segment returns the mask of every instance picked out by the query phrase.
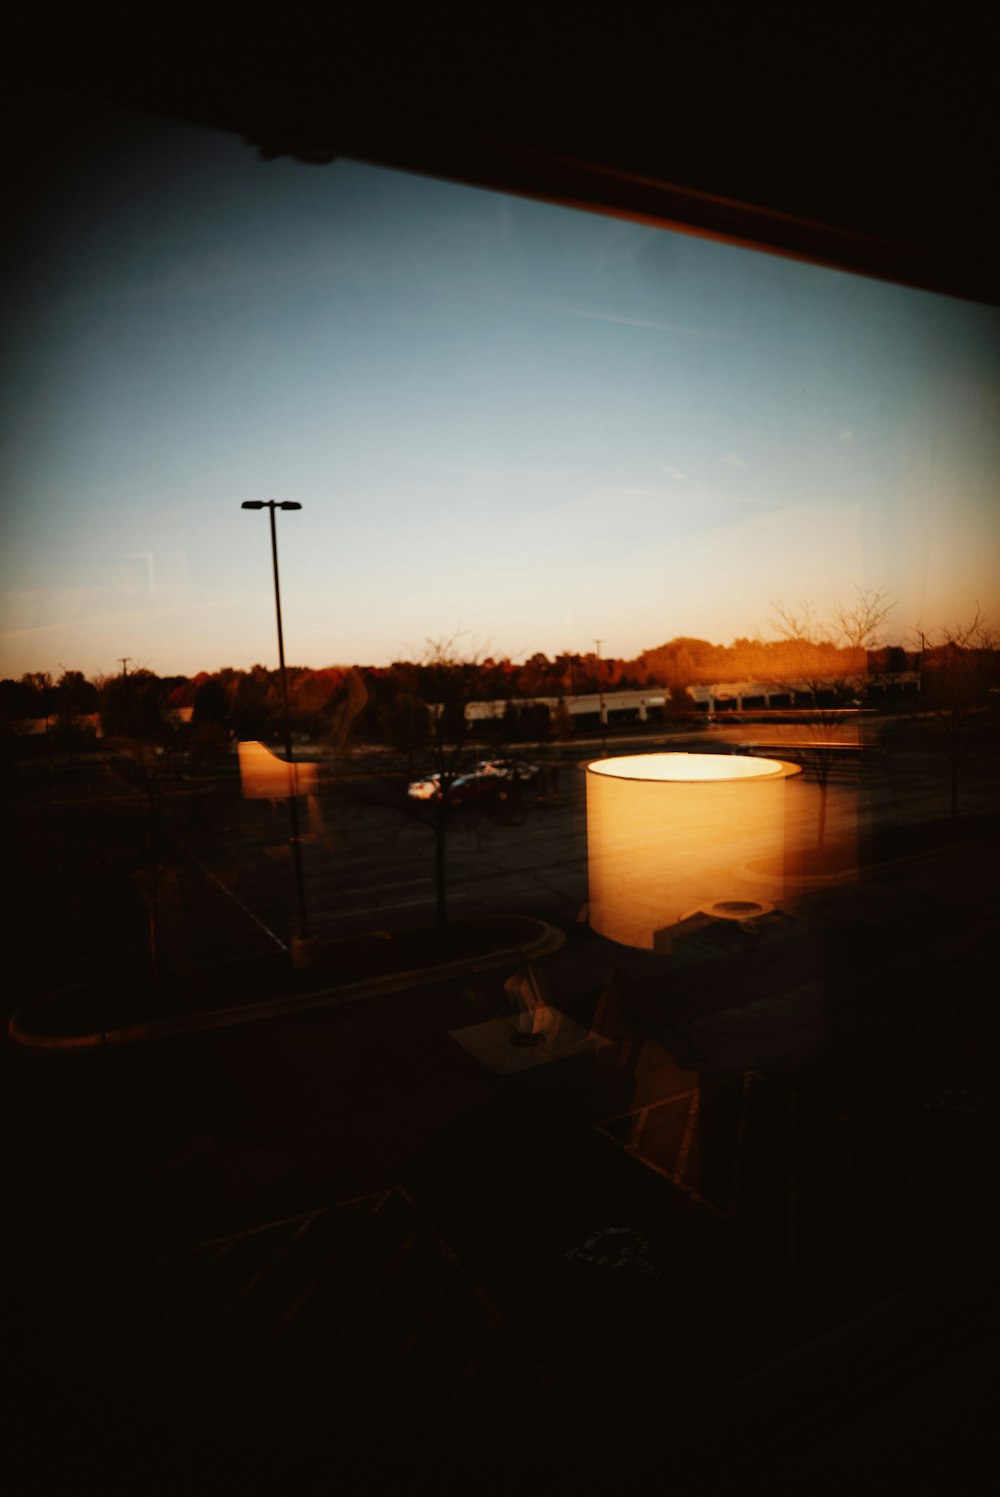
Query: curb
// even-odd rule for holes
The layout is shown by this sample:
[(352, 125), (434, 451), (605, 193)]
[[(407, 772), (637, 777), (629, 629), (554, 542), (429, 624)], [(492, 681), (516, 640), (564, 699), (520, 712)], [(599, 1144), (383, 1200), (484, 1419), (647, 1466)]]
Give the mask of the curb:
[(533, 960), (558, 950), (567, 940), (563, 931), (531, 917), (524, 917), (539, 927), (539, 936), (524, 945), (504, 948), (434, 966), (351, 983), (173, 1018), (151, 1020), (147, 1023), (73, 1035), (43, 1035), (22, 1027), (18, 1017), (45, 999), (34, 998), (13, 1013), (8, 1021), (8, 1037), (21, 1047), (45, 1051), (67, 1051), (128, 1045), (228, 1027), (312, 1009), (340, 1005), (417, 987), (478, 971), (484, 971), (513, 962)]

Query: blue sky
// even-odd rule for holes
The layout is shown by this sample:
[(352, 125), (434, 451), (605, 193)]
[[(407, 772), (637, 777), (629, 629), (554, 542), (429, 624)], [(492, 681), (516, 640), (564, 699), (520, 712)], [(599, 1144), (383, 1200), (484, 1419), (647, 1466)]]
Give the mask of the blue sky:
[(1000, 622), (1000, 313), (662, 230), (341, 161), (324, 168), (261, 160), (239, 139), (162, 122), (105, 116), (29, 226), (4, 319), (2, 490), (6, 540), (0, 565), (0, 675), (68, 667), (109, 673), (122, 654), (163, 674), (275, 660), (267, 516), (240, 512), (245, 498), (294, 498), (304, 510), (279, 518), (287, 657), (296, 664), (377, 663), (419, 655), (428, 639), (461, 635), (465, 647), (514, 656), (571, 649), (629, 656), (681, 633), (722, 641), (768, 629), (772, 600), (810, 600), (821, 613), (860, 585), (892, 594), (894, 640), (971, 615), (977, 602)]

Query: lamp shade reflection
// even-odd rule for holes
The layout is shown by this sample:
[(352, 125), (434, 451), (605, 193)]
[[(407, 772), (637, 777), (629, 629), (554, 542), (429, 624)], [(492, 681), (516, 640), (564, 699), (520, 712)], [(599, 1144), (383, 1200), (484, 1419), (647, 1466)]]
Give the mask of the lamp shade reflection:
[[(782, 895), (782, 856), (785, 834), (785, 782), (799, 767), (776, 760), (715, 754), (658, 753), (599, 760), (587, 765), (587, 822), (590, 925), (600, 934), (631, 947), (653, 949), (657, 934), (700, 909), (717, 904), (720, 913), (754, 913)], [(762, 860), (773, 872), (759, 871)]]
[(317, 766), (313, 763), (291, 763), (278, 757), (262, 743), (255, 741), (244, 741), (237, 744), (243, 797), (249, 799), (285, 800), (292, 794), (312, 794), (316, 791)]

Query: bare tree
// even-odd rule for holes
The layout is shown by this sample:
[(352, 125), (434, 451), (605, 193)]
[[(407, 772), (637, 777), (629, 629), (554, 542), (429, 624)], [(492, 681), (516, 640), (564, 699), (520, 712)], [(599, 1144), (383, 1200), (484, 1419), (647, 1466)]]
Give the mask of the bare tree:
[(455, 783), (462, 771), (471, 735), (471, 727), (466, 714), (466, 706), (479, 695), (483, 672), (483, 661), (478, 652), (468, 656), (460, 655), (456, 638), (430, 641), (419, 667), (419, 690), (430, 714), (430, 748), (438, 789), (433, 800), (434, 859), (437, 926), (441, 929), (447, 922), (447, 849)]
[(799, 677), (816, 702), (818, 697), (833, 696), (835, 706), (843, 708), (845, 703), (864, 694), (869, 683), (869, 653), (879, 645), (883, 629), (894, 606), (883, 590), (868, 591), (856, 586), (854, 601), (835, 605), (823, 620), (811, 603), (802, 601), (795, 610), (781, 603), (772, 603), (771, 626), (781, 640), (793, 647), (797, 646), (802, 671)]
[(866, 653), (879, 646), (883, 629), (894, 606), (884, 590), (866, 591), (855, 585), (856, 600), (851, 604), (835, 606), (831, 613), (840, 642), (849, 649)]
[(988, 707), (991, 689), (995, 689), (1000, 679), (1000, 652), (996, 632), (990, 627), (977, 602), (972, 620), (938, 630), (936, 639), (928, 645), (926, 633), (918, 629), (921, 645), (923, 723), (946, 754), (950, 770), (950, 812), (952, 819), (958, 816), (960, 772), (976, 739), (976, 729)]
[(856, 586), (854, 600), (833, 606), (824, 622), (812, 604), (804, 600), (794, 609), (782, 603), (772, 603), (771, 626), (786, 646), (787, 676), (778, 682), (791, 695), (804, 687), (811, 699), (811, 761), (819, 793), (816, 848), (825, 845), (829, 781), (840, 747), (831, 736), (843, 722), (845, 710), (858, 706), (869, 685), (869, 653), (879, 644), (882, 631), (894, 605), (883, 590), (869, 591)]

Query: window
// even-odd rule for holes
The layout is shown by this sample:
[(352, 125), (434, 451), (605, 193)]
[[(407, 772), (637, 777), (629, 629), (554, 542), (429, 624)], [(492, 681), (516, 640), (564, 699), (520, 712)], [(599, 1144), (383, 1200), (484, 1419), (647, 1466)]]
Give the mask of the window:
[[(883, 1325), (894, 1315), (967, 1394), (994, 1183), (993, 1009), (978, 975), (996, 903), (998, 311), (661, 229), (356, 163), (260, 162), (237, 138), (95, 108), (32, 205), (7, 307), (2, 727), (13, 870), (9, 1074), (22, 1169), (16, 1277), (25, 1301), (14, 1335), (47, 1480), (96, 1446), (101, 1469), (145, 1489), (163, 1463), (291, 1490), (346, 1468), (389, 1490), (438, 1469), (444, 1490), (511, 1484), (539, 1469), (553, 1492), (631, 1461), (696, 1492), (716, 1481), (780, 1485), (815, 1436), (840, 1486), (862, 1438), (827, 1409), (857, 1386), (838, 1335), (869, 1362), (878, 1419), (902, 1355)], [(726, 801), (707, 819), (646, 821), (646, 841), (708, 882), (643, 944), (612, 941), (593, 929), (586, 763), (647, 754), (775, 757), (798, 768), (782, 782), (780, 832)], [(759, 1421), (712, 1413), (710, 1438), (683, 1440), (723, 1394)], [(954, 1401), (948, 1427), (971, 1451), (975, 1403)], [(941, 1458), (926, 1419), (903, 1461)], [(91, 1378), (89, 1347), (112, 1353), (111, 1381)], [(279, 670), (274, 585), (279, 576), (285, 671)]]

